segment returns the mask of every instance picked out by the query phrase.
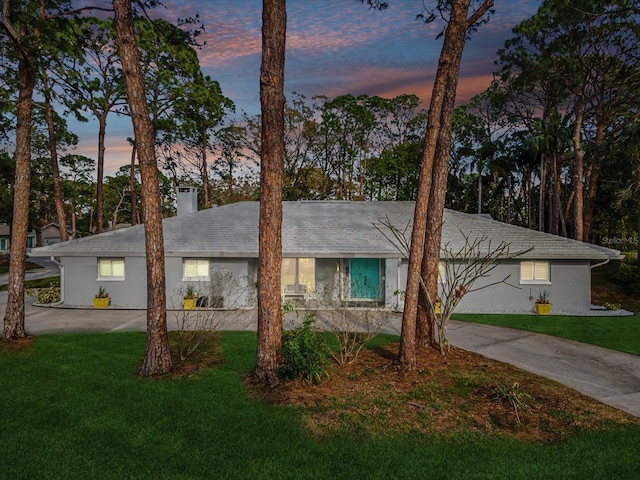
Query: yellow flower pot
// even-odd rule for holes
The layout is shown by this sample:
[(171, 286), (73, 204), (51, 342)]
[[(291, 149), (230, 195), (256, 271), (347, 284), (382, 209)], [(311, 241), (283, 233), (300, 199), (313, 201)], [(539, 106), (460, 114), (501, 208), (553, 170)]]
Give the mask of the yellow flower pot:
[(542, 315), (549, 315), (551, 310), (551, 304), (535, 304), (535, 310), (537, 314)]
[(103, 309), (108, 307), (110, 302), (110, 298), (108, 297), (105, 297), (101, 298), (93, 298), (94, 308), (101, 308)]
[(196, 308), (196, 306), (197, 298), (193, 298), (189, 299), (185, 298), (184, 300), (183, 298), (183, 309), (187, 310), (191, 310)]

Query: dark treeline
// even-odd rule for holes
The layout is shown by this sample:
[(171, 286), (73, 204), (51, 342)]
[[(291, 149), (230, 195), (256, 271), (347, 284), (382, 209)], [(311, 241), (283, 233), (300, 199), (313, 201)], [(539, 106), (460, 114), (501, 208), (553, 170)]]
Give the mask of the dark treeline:
[[(488, 214), (502, 221), (600, 244), (611, 238), (631, 240), (615, 248), (629, 249), (638, 237), (640, 201), (640, 163), (638, 105), (640, 97), (640, 33), (635, 2), (585, 0), (569, 2), (545, 1), (536, 15), (518, 25), (504, 47), (497, 52), (495, 79), (489, 88), (455, 110), (446, 206), (461, 211)], [(65, 222), (73, 236), (91, 234), (118, 223), (140, 223), (140, 182), (135, 160), (135, 142), (130, 140), (132, 163), (121, 167), (115, 175), (103, 177), (107, 115), (128, 115), (122, 78), (111, 23), (85, 18), (66, 22), (58, 34), (76, 39), (63, 49), (59, 44), (45, 46), (58, 54), (37, 81), (31, 161), (32, 183), (30, 223), (37, 224), (57, 220), (55, 181), (57, 176)], [(259, 198), (260, 116), (234, 115), (234, 103), (223, 95), (217, 82), (201, 73), (196, 36), (163, 20), (137, 20), (137, 26), (153, 123), (156, 133), (165, 215), (173, 214), (173, 186), (182, 183), (198, 186), (201, 207)], [(414, 200), (428, 113), (415, 95), (407, 94), (388, 99), (372, 96), (307, 97), (292, 92), (285, 107), (286, 141), (283, 199)], [(14, 167), (11, 136), (15, 122), (15, 61), (4, 37), (2, 62), (3, 104), (0, 133), (4, 148), (0, 156), (0, 221), (10, 223)], [(98, 118), (100, 127), (96, 135), (97, 161), (71, 153), (77, 137), (68, 130), (65, 117)], [(47, 98), (52, 100), (54, 116), (46, 117)], [(56, 162), (52, 162), (52, 140), (55, 144)]]

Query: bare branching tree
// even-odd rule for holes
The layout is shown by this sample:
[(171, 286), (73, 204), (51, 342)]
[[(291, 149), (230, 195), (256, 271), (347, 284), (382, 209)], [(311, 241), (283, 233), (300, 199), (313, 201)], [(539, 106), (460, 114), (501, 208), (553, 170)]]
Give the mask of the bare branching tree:
[[(420, 278), (420, 285), (428, 301), (428, 305), (436, 321), (438, 345), (438, 350), (445, 355), (448, 349), (447, 328), (450, 319), (463, 297), (470, 293), (502, 284), (508, 285), (514, 288), (520, 288), (508, 282), (511, 275), (492, 277), (492, 272), (501, 264), (527, 253), (530, 249), (511, 252), (510, 243), (502, 241), (496, 246), (486, 234), (473, 238), (461, 231), (463, 239), (462, 246), (456, 248), (450, 241), (441, 247), (442, 268), (439, 277), (439, 285), (437, 297), (429, 294), (424, 278)], [(409, 241), (406, 236), (410, 228), (410, 223), (401, 229), (394, 225), (388, 217), (378, 225), (374, 224), (375, 228), (391, 242), (406, 260), (409, 255)], [(476, 283), (482, 279), (486, 280), (480, 284)]]

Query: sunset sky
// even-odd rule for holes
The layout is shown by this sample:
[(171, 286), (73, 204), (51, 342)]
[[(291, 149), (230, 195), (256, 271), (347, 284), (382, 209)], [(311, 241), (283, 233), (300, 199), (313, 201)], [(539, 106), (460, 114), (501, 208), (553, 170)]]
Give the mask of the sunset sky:
[[(354, 0), (287, 0), (287, 45), (285, 69), (285, 95), (297, 92), (309, 97), (320, 95), (333, 97), (344, 94), (366, 94), (390, 97), (405, 93), (416, 94), (427, 107), (442, 42), (435, 37), (443, 24), (425, 25), (415, 17), (422, 10), (423, 0), (388, 0), (389, 8), (382, 12), (374, 11)], [(171, 21), (199, 14), (207, 31), (199, 39), (207, 43), (198, 53), (204, 72), (220, 83), (223, 94), (235, 103), (237, 111), (253, 115), (259, 113), (259, 69), (261, 58), (261, 2), (257, 0), (164, 0), (164, 6), (151, 12), (152, 17), (160, 16)], [(496, 0), (496, 14), (471, 37), (464, 50), (457, 102), (462, 103), (486, 88), (491, 80), (497, 50), (511, 34), (512, 27), (534, 14), (541, 2), (534, 0)], [(120, 166), (129, 162), (130, 150), (125, 138), (133, 136), (130, 120), (111, 114), (107, 128), (106, 173), (111, 176)], [(96, 158), (97, 128), (94, 123), (77, 125), (69, 119), (72, 130), (82, 139), (74, 153)]]

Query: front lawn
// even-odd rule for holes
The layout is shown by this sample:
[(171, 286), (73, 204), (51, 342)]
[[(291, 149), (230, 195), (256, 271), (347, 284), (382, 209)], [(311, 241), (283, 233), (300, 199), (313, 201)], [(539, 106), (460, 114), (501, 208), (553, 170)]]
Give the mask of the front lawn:
[(620, 317), (595, 317), (524, 315), (491, 315), (457, 314), (453, 318), (457, 320), (514, 328), (556, 336), (576, 341), (600, 346), (640, 356), (640, 315)]
[[(306, 420), (320, 406), (281, 406), (256, 400), (242, 381), (254, 364), (255, 334), (225, 332), (222, 338), (223, 363), (196, 376), (158, 380), (142, 380), (133, 375), (144, 351), (145, 333), (45, 335), (20, 348), (0, 345), (0, 478), (199, 479), (343, 479), (415, 479), (419, 478), (510, 479), (552, 478), (575, 479), (640, 478), (637, 450), (640, 424), (607, 421), (594, 431), (589, 429), (601, 419), (594, 409), (574, 417), (566, 409), (554, 411), (572, 426), (562, 439), (551, 443), (525, 442), (514, 436), (486, 435), (466, 429), (454, 430), (446, 437), (415, 432), (407, 420), (403, 433), (390, 433), (382, 423), (374, 432), (342, 430), (332, 433), (311, 433)], [(419, 418), (436, 423), (444, 422), (448, 411), (443, 404), (438, 409), (426, 402), (433, 396), (427, 388), (431, 371), (422, 370), (421, 397), (403, 395), (398, 401), (411, 405), (430, 405)], [(375, 402), (360, 414), (357, 400), (342, 413), (337, 412), (333, 422), (352, 411), (365, 424), (379, 421), (378, 410), (389, 407), (382, 393), (395, 390), (393, 382), (374, 387)], [(473, 393), (475, 379), (464, 372), (454, 383), (456, 393)], [(359, 377), (350, 373), (348, 381), (365, 382), (374, 375), (373, 369), (360, 367)], [(462, 414), (471, 407), (463, 401), (457, 411)], [(480, 369), (491, 370), (493, 365), (486, 363)], [(568, 406), (572, 396), (564, 393)]]

